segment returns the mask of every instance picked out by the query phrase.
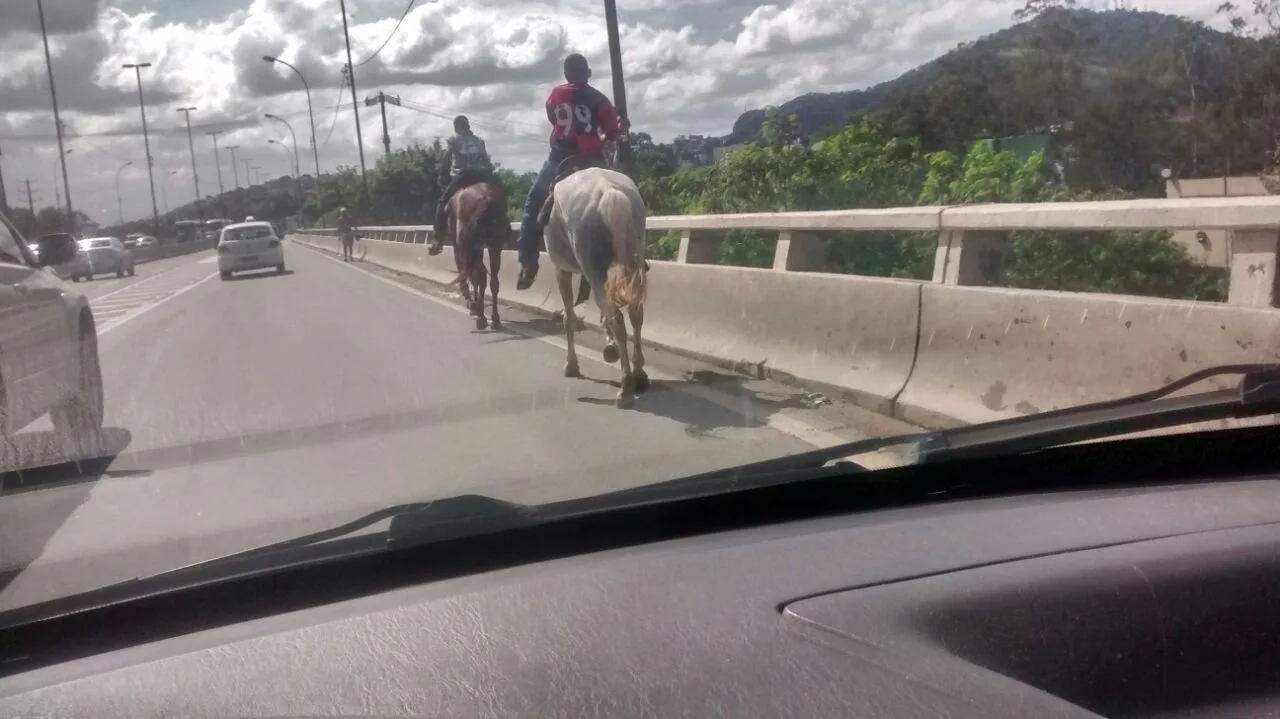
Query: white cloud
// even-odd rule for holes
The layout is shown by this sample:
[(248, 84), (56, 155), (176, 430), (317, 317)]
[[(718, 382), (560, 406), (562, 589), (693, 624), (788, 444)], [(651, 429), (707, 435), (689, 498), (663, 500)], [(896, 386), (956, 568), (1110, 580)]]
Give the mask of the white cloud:
[[(272, 177), (288, 172), (287, 154), (266, 140), (292, 141), (282, 125), (261, 118), (268, 111), (286, 118), (297, 134), (304, 173), (312, 169), (306, 97), (294, 72), (261, 60), (266, 53), (296, 64), (310, 84), (323, 170), (358, 164), (350, 91), (339, 87), (346, 55), (340, 15), (333, 0), (204, 0), (199, 3), (86, 0), (46, 2), (60, 106), (71, 134), (69, 168), (75, 205), (102, 222), (116, 221), (116, 172), (129, 160), (136, 164), (118, 175), (126, 218), (149, 215), (149, 203), (135, 79), (122, 63), (151, 62), (143, 77), (156, 178), (174, 207), (191, 200), (190, 154), (178, 106), (191, 105), (201, 189), (210, 195), (218, 185), (210, 131)], [(1015, 0), (639, 0), (619, 9), (632, 126), (665, 141), (679, 133), (725, 134), (742, 111), (807, 93), (852, 89), (882, 82), (955, 46), (1009, 25)], [(391, 33), (403, 9), (403, 0), (347, 0), (366, 160), (371, 166), (382, 153), (379, 112), (362, 101), (379, 90), (400, 95), (414, 107), (387, 108), (392, 147), (447, 134), (452, 114), (467, 113), (501, 164), (531, 170), (545, 153), (546, 121), (540, 103), (551, 85), (560, 81), (560, 60), (570, 51), (584, 52), (596, 68), (595, 84), (610, 91), (603, 10), (596, 0), (481, 0), (463, 5), (445, 0), (420, 0), (376, 58), (366, 61)], [(44, 59), (33, 4), (0, 2), (0, 164), (11, 204), (25, 204), (25, 180), (30, 179), (39, 205), (53, 204), (56, 151)], [(1148, 0), (1143, 8), (1210, 20), (1218, 0)], [(230, 153), (222, 152), (223, 185), (232, 186)]]

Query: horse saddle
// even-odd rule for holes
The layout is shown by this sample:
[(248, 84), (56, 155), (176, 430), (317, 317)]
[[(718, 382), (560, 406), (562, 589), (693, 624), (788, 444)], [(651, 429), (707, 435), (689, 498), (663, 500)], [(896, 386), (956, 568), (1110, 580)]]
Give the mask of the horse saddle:
[(593, 167), (604, 169), (608, 169), (606, 161), (603, 153), (591, 153), (587, 154), (574, 154), (565, 159), (558, 165), (556, 174), (551, 185), (548, 189), (547, 197), (538, 216), (539, 227), (545, 228), (549, 220), (554, 204), (554, 191), (557, 184), (567, 177), (581, 170)]

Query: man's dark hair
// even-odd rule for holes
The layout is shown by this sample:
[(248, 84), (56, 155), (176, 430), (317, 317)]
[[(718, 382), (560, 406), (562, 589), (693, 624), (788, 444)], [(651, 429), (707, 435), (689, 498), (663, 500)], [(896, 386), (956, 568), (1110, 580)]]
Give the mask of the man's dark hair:
[(455, 131), (460, 132), (468, 131), (470, 128), (468, 119), (462, 115), (454, 117), (453, 123)]
[(571, 83), (586, 83), (592, 74), (586, 58), (582, 54), (574, 53), (566, 57), (563, 64), (563, 70), (565, 79)]

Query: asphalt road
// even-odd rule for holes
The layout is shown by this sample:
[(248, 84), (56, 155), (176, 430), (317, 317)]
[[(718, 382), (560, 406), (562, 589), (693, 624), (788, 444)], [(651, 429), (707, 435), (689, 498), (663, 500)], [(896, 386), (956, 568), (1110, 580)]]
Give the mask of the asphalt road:
[[(549, 502), (636, 486), (811, 448), (762, 421), (772, 405), (742, 389), (709, 401), (705, 376), (694, 377), (650, 354), (653, 387), (630, 411), (613, 408), (618, 369), (583, 357), (584, 380), (562, 377), (563, 350), (535, 336), (547, 322), (506, 310), (507, 330), (479, 332), (453, 302), (424, 295), (307, 249), (287, 245), (287, 275), (259, 274), (220, 282), (212, 252), (139, 265), (137, 277), (82, 283), (100, 317), (100, 348), (106, 386), (108, 435), (119, 455), (107, 469), (82, 476), (68, 465), (6, 477), (0, 489), (0, 610), (78, 591), (329, 527), (391, 505), (473, 492), (527, 504)], [(33, 443), (49, 429), (44, 419), (25, 433)]]

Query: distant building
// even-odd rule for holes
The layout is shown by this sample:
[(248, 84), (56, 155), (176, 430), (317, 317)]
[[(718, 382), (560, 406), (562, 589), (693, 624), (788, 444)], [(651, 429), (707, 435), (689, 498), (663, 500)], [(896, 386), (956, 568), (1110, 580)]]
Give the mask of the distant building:
[(716, 139), (698, 135), (678, 136), (674, 138), (671, 144), (678, 162), (682, 166), (704, 166), (716, 161), (714, 153)]

